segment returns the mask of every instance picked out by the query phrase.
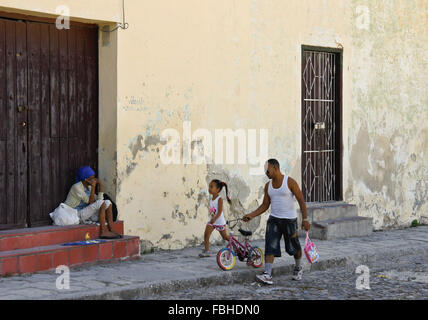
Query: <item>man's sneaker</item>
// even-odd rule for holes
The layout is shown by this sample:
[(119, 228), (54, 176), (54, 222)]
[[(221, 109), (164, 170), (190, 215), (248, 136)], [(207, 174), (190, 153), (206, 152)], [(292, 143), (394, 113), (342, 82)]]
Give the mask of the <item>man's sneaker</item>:
[(267, 284), (272, 285), (273, 283), (272, 276), (265, 272), (266, 273), (264, 273), (260, 275), (256, 275), (256, 278), (265, 284)]
[(199, 255), (200, 258), (209, 257), (211, 257), (214, 253), (210, 250), (206, 251), (208, 250), (203, 249), (201, 253)]
[(302, 279), (303, 271), (303, 267), (301, 266), (299, 267), (295, 267), (293, 273), (292, 279), (298, 281), (300, 281)]

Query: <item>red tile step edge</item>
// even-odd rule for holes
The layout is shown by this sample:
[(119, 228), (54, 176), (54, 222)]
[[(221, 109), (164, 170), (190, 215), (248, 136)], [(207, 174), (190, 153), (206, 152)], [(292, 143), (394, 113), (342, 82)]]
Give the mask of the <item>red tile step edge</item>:
[[(73, 226), (48, 226), (33, 228), (29, 228), (9, 230), (0, 231), (0, 252), (37, 247), (59, 244), (68, 242), (83, 241), (86, 233), (89, 232), (91, 239), (95, 239), (99, 237), (100, 233), (100, 227), (96, 225), (75, 225)], [(124, 225), (123, 221), (116, 221), (114, 225), (116, 231), (123, 235), (124, 233)]]
[(140, 242), (139, 237), (133, 236), (125, 236), (120, 239), (108, 240), (102, 243), (89, 245), (63, 246), (60, 244), (8, 251), (0, 252), (0, 276), (8, 276), (16, 274), (24, 274), (38, 272), (53, 269), (60, 265), (66, 265), (72, 267), (103, 261), (108, 261), (123, 260), (140, 256)]

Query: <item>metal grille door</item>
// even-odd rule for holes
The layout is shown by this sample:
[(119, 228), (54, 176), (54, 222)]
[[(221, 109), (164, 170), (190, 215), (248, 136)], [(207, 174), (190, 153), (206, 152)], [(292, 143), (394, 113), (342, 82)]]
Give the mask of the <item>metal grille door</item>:
[(307, 202), (321, 202), (341, 200), (340, 173), (341, 169), (340, 158), (340, 139), (341, 135), (340, 114), (341, 102), (340, 85), (340, 61), (341, 53), (333, 51), (323, 51), (315, 49), (303, 49), (302, 62), (302, 191)]

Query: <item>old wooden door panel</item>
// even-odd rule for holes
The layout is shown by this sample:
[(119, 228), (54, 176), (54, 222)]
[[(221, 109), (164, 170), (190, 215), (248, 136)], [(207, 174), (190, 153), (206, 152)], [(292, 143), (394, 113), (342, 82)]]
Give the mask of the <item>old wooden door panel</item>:
[(43, 214), (43, 206), (42, 177), (44, 173), (42, 170), (42, 159), (41, 155), (42, 147), (41, 140), (42, 142), (41, 131), (42, 124), (41, 111), (41, 100), (42, 92), (41, 77), (42, 73), (41, 66), (43, 62), (41, 54), (41, 28), (39, 24), (28, 23), (27, 28), (28, 67), (28, 120), (29, 124), (28, 128), (29, 154), (29, 176), (28, 185), (31, 194), (29, 204), (29, 211), (31, 214), (31, 221), (40, 219)]
[(53, 210), (59, 203), (64, 201), (70, 187), (75, 181), (75, 173), (79, 166), (90, 165), (97, 171), (98, 103), (97, 88), (98, 84), (97, 73), (98, 56), (97, 43), (97, 29), (93, 28), (75, 27), (69, 30), (58, 30), (55, 26), (42, 23), (28, 22), (28, 45), (31, 56), (28, 64), (30, 77), (29, 82), (30, 112), (29, 130), (33, 148), (30, 157), (29, 163), (31, 175), (29, 185), (30, 190), (36, 190), (35, 194), (39, 195), (39, 201), (30, 201), (31, 213), (30, 226), (45, 225), (50, 219), (47, 214)]
[(64, 30), (58, 31), (59, 57), (59, 67), (58, 71), (59, 79), (59, 90), (60, 88), (59, 97), (59, 134), (60, 138), (59, 142), (60, 150), (59, 156), (60, 188), (59, 187), (60, 196), (64, 197), (67, 193), (72, 182), (69, 178), (71, 169), (69, 166), (69, 141), (68, 137), (69, 125), (69, 113), (73, 110), (73, 106), (69, 106), (68, 95), (68, 83), (69, 79), (68, 74), (68, 31)]
[(6, 92), (6, 61), (5, 56), (6, 46), (5, 21), (0, 20), (0, 193), (3, 199), (0, 198), (0, 226), (7, 224), (7, 195), (8, 197), (7, 179), (8, 175), (7, 170), (7, 137), (8, 127), (7, 122), (8, 98)]
[(26, 89), (27, 75), (26, 25), (24, 22), (5, 20), (0, 19), (0, 46), (2, 50), (0, 57), (2, 68), (1, 74), (2, 102), (2, 125), (1, 148), (5, 150), (0, 159), (0, 167), (3, 172), (1, 180), (3, 184), (2, 188), (5, 192), (1, 200), (2, 206), (0, 228), (9, 227), (21, 227), (26, 225), (28, 193), (27, 176), (28, 139), (27, 130), (27, 112), (22, 108), (22, 112), (18, 112), (18, 107), (23, 107), (27, 105), (27, 93)]
[(17, 213), (17, 222), (25, 221), (26, 217), (28, 213), (27, 209), (28, 195), (28, 173), (27, 169), (28, 151), (28, 129), (27, 125), (28, 121), (27, 113), (25, 108), (27, 104), (27, 63), (26, 40), (26, 24), (23, 22), (16, 22), (15, 36), (16, 42), (16, 107), (24, 107), (23, 111), (16, 113), (17, 117), (15, 122), (16, 128), (16, 140), (17, 144), (16, 153), (17, 179), (16, 191)]
[(98, 35), (91, 30), (87, 29), (84, 36), (85, 42), (86, 71), (87, 87), (87, 102), (86, 106), (89, 119), (95, 119), (92, 121), (87, 122), (87, 131), (86, 136), (88, 140), (88, 164), (92, 167), (97, 167), (97, 156), (95, 157), (98, 151), (98, 107), (93, 107), (94, 105), (98, 106), (98, 48), (97, 43), (98, 39)]
[(40, 69), (40, 116), (42, 120), (40, 124), (41, 162), (40, 176), (42, 197), (40, 216), (31, 217), (35, 222), (42, 221), (46, 221), (46, 212), (51, 213), (55, 205), (53, 197), (49, 196), (53, 194), (52, 178), (50, 172), (51, 168), (50, 163), (51, 156), (50, 141), (50, 63), (47, 63), (50, 58), (49, 24), (40, 24), (40, 54), (41, 58)]
[(341, 53), (336, 50), (303, 49), (302, 60), (302, 186), (306, 202), (319, 202), (340, 200), (340, 144), (340, 119), (339, 115), (341, 107), (339, 58)]
[(49, 26), (45, 24), (28, 22), (27, 25), (27, 45), (29, 54), (28, 61), (28, 72), (29, 76), (28, 83), (28, 115), (29, 123), (28, 127), (29, 137), (29, 153), (28, 164), (29, 176), (28, 185), (30, 192), (30, 200), (28, 205), (30, 216), (28, 221), (30, 226), (48, 223), (49, 219), (46, 213), (50, 212), (53, 205), (52, 196), (53, 192), (51, 163), (53, 155), (50, 151), (50, 132), (48, 131), (50, 122), (50, 110), (49, 105), (50, 101), (50, 58), (49, 51), (50, 45), (48, 29)]

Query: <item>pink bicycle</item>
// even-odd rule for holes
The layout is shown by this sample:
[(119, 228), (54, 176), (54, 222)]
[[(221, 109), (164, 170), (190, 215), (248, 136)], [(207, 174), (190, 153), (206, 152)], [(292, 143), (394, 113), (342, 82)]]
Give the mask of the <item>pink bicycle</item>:
[[(248, 239), (252, 234), (252, 232), (243, 230), (240, 227), (238, 230), (245, 238), (244, 244), (241, 244), (233, 235), (231, 231), (230, 238), (227, 246), (219, 251), (217, 255), (217, 260), (218, 266), (222, 269), (226, 271), (232, 270), (234, 268), (236, 261), (236, 256), (241, 261), (246, 260), (247, 265), (252, 267), (259, 268), (263, 266), (264, 260), (264, 254), (262, 249), (256, 246), (252, 247), (248, 240)], [(231, 230), (236, 226), (240, 219), (236, 219), (227, 222)], [(237, 222), (231, 227), (231, 222)]]

